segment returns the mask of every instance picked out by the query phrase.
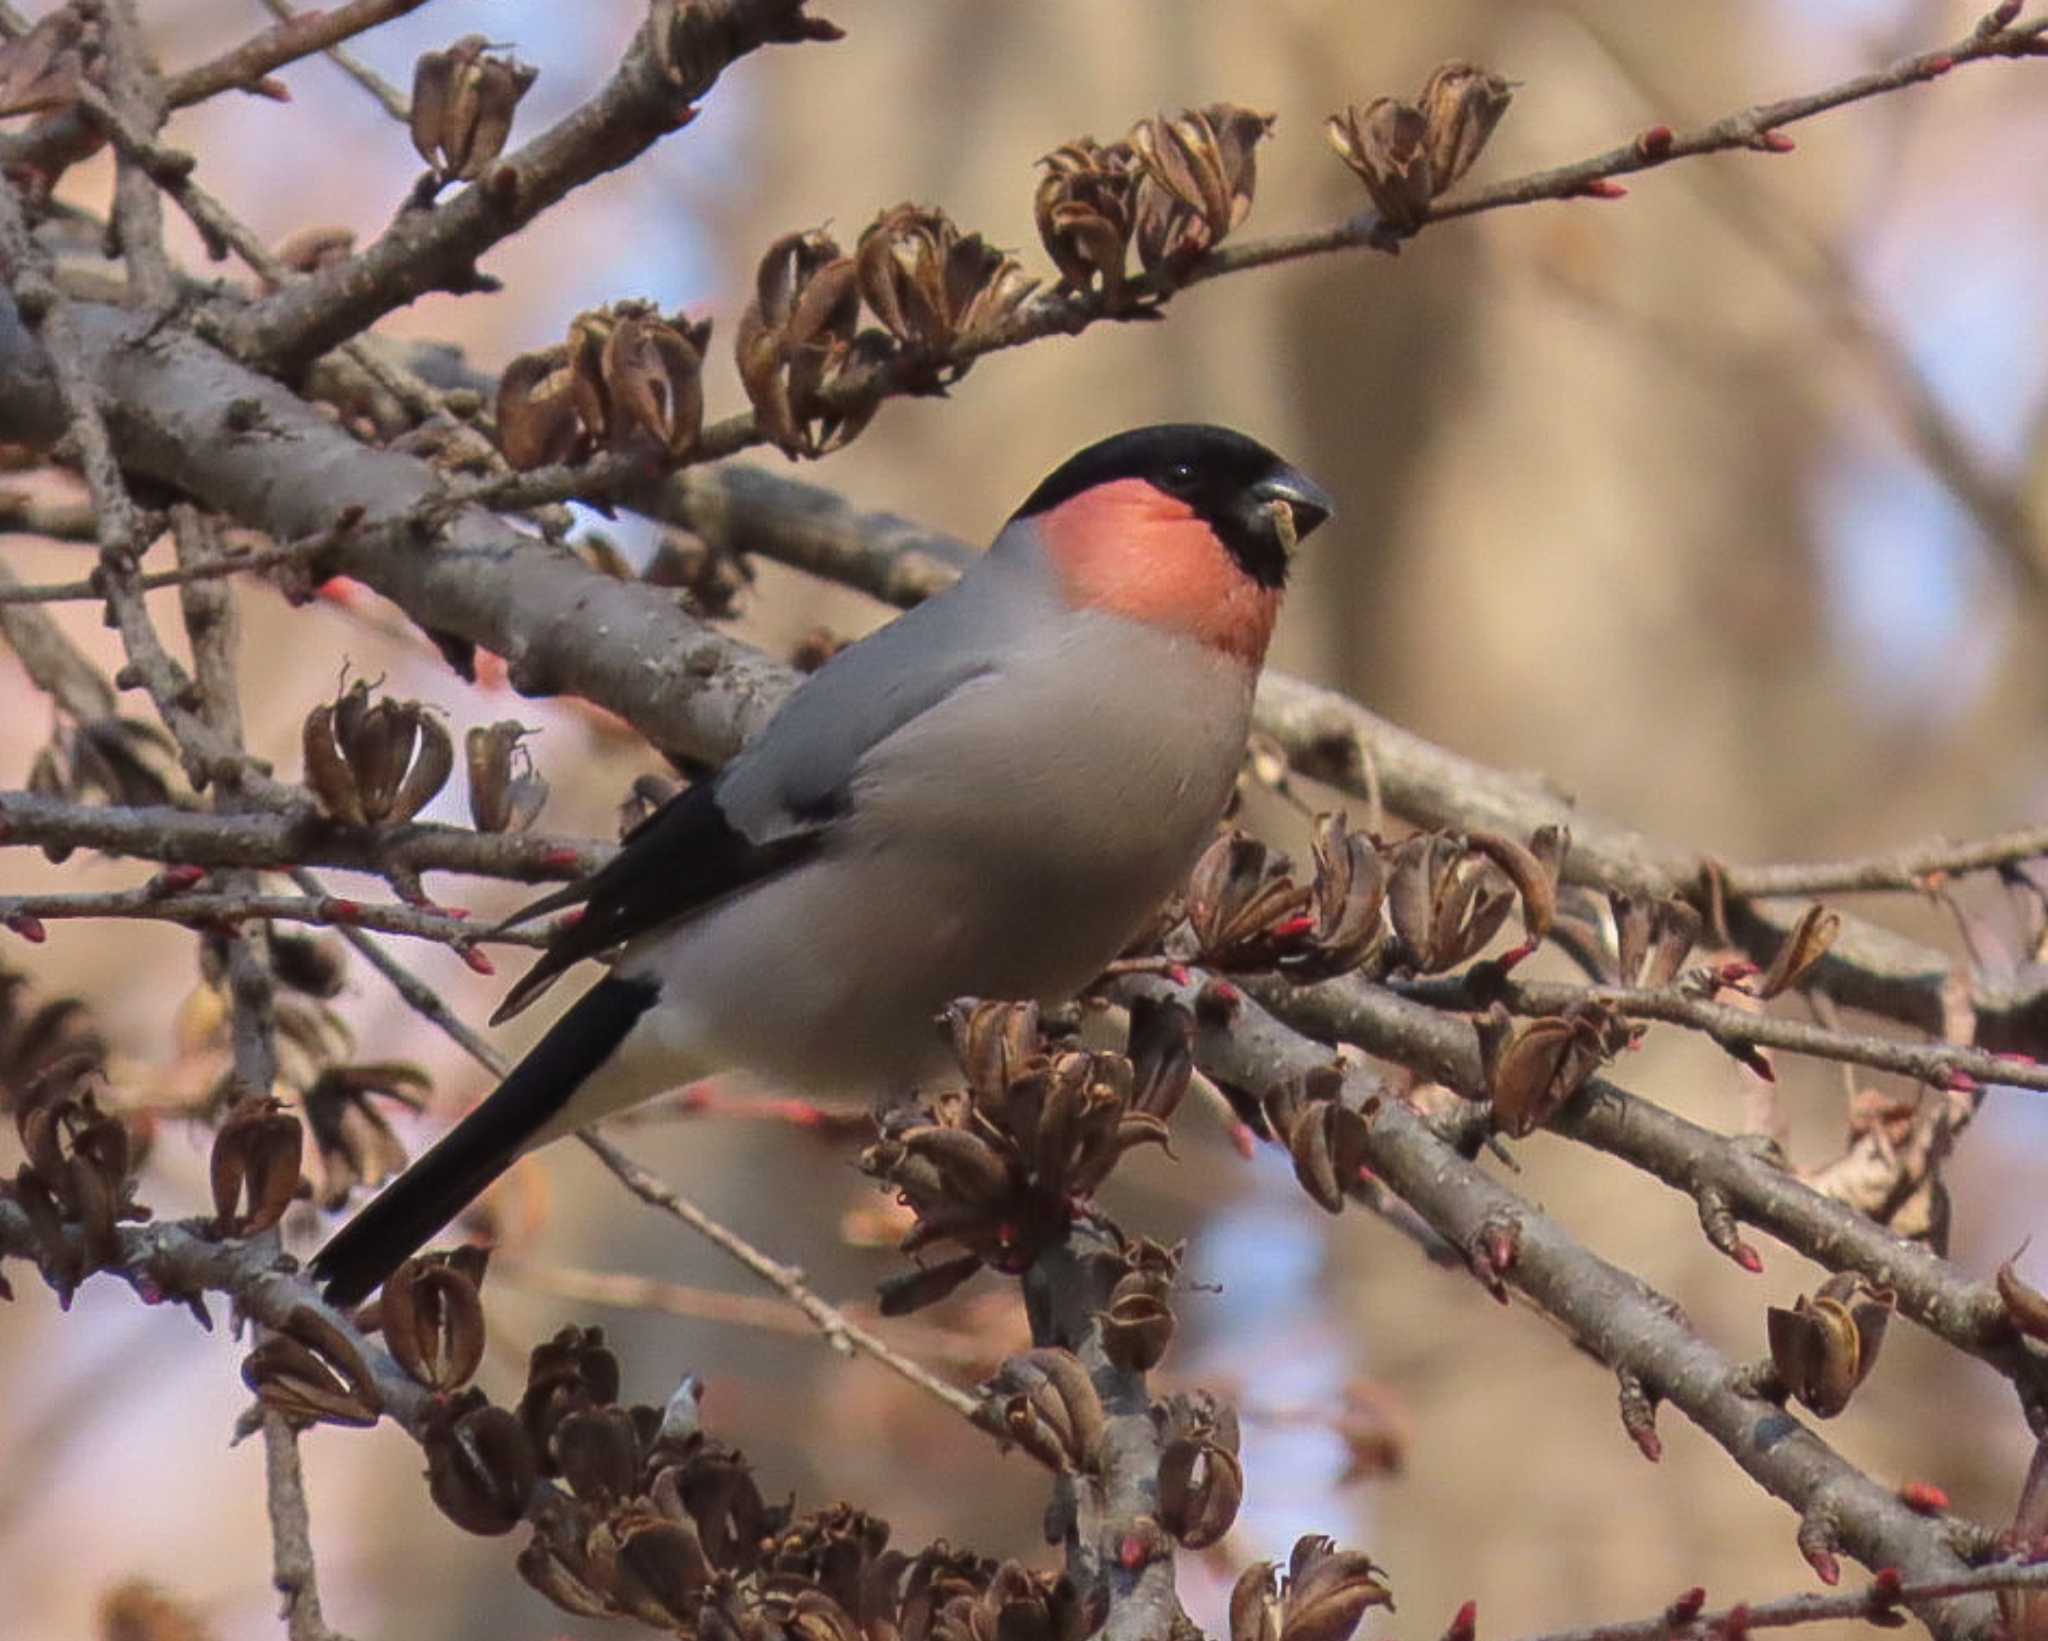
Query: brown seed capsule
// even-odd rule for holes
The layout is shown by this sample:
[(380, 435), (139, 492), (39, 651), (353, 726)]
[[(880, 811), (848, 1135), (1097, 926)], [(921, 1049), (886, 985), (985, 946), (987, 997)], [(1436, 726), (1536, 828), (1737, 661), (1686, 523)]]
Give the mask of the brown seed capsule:
[(1513, 87), (1506, 79), (1466, 61), (1453, 60), (1440, 65), (1430, 76), (1417, 100), (1426, 120), (1425, 142), (1433, 191), (1441, 194), (1461, 178), (1476, 160), (1512, 101)]
[(861, 296), (856, 265), (823, 230), (787, 234), (772, 244), (757, 270), (756, 295), (740, 320), (735, 343), (739, 374), (763, 429), (789, 456), (819, 456), (850, 442), (872, 415), (873, 402), (847, 410), (829, 410), (821, 400), (854, 358)]
[(1333, 149), (1364, 184), (1382, 221), (1390, 228), (1405, 231), (1421, 225), (1435, 191), (1428, 149), (1428, 120), (1420, 109), (1392, 97), (1379, 97), (1362, 109), (1355, 105), (1326, 120), (1326, 133)]
[(509, 58), (488, 56), (489, 42), (483, 35), (469, 35), (444, 50), (424, 52), (416, 61), (410, 121), (411, 138), (422, 159), (432, 166), (439, 183), (476, 180), (502, 152), (517, 104), (537, 79), (538, 70)]
[(322, 1182), (317, 1200), (328, 1209), (341, 1207), (358, 1185), (378, 1185), (404, 1168), (407, 1158), (404, 1146), (371, 1098), (389, 1099), (417, 1112), (432, 1089), (429, 1075), (419, 1066), (398, 1062), (377, 1062), (323, 1067), (305, 1089), (302, 1099), (306, 1123), (321, 1163)]
[(293, 1198), (301, 1177), (302, 1136), (300, 1123), (273, 1096), (249, 1096), (230, 1114), (215, 1137), (210, 1156), (210, 1174), (218, 1234), (248, 1238), (277, 1225)]
[(1829, 1418), (1841, 1412), (1874, 1366), (1896, 1298), (1890, 1289), (1874, 1287), (1851, 1273), (1830, 1278), (1811, 1299), (1801, 1296), (1790, 1311), (1772, 1306), (1766, 1313), (1772, 1363), (1787, 1392), (1820, 1418)]
[(1080, 138), (1042, 157), (1038, 163), (1046, 169), (1034, 197), (1034, 214), (1042, 243), (1061, 275), (1062, 288), (1082, 294), (1099, 285), (1108, 311), (1122, 308), (1127, 250), (1133, 229), (1139, 163), (1128, 143), (1100, 146), (1091, 138)]
[[(941, 211), (905, 203), (881, 214), (862, 234), (855, 251), (856, 274), (864, 298), (884, 327), (913, 353), (941, 357), (962, 342), (975, 343), (997, 332), (1036, 287), (1015, 261), (986, 243), (979, 235), (963, 235)], [(954, 363), (940, 380), (955, 380), (967, 368), (964, 361)]]
[(1276, 118), (1238, 105), (1217, 104), (1169, 118), (1165, 114), (1138, 122), (1127, 139), (1143, 168), (1134, 203), (1134, 234), (1141, 262), (1148, 272), (1164, 269), (1171, 274), (1220, 243), (1250, 212), (1256, 188), (1255, 145), (1270, 132)]
[(402, 1263), (383, 1285), (379, 1308), (383, 1335), (395, 1359), (416, 1381), (437, 1392), (453, 1391), (468, 1382), (480, 1364), (485, 1344), (485, 1324), (477, 1289), (469, 1277), (450, 1263), (413, 1258)]
[(372, 1373), (352, 1339), (309, 1307), (300, 1306), (291, 1313), (283, 1330), (267, 1336), (243, 1362), (242, 1378), (265, 1405), (296, 1421), (333, 1423), (361, 1427), (375, 1425), (383, 1408)]
[(550, 1449), (556, 1470), (581, 1499), (601, 1507), (636, 1493), (641, 1446), (631, 1418), (623, 1407), (611, 1405), (569, 1412), (554, 1429)]
[(539, 1478), (533, 1447), (517, 1419), (505, 1409), (487, 1404), (471, 1408), (452, 1421), (430, 1429), (425, 1439), (430, 1494), (443, 1513), (464, 1530), (483, 1536), (500, 1536), (518, 1526)]
[(1333, 1541), (1322, 1535), (1308, 1535), (1298, 1541), (1291, 1555), (1279, 1625), (1279, 1641), (1346, 1641), (1370, 1607), (1392, 1604), (1391, 1593), (1377, 1575), (1382, 1571), (1364, 1553), (1338, 1551)]
[(370, 685), (359, 679), (334, 703), (313, 709), (301, 729), (307, 783), (330, 816), (348, 825), (409, 821), (443, 786), (453, 766), (453, 743), (434, 712), (418, 701), (371, 700)]
[(562, 463), (575, 464), (587, 459), (593, 443), (577, 412), (567, 348), (560, 346), (514, 358), (500, 377), (495, 412), (498, 445), (508, 464), (518, 471)]
[(471, 727), (464, 737), (470, 813), (477, 830), (489, 833), (529, 830), (537, 820), (549, 794), (548, 784), (535, 770), (523, 740), (537, 731), (514, 720), (503, 720), (488, 726)]
[(1762, 999), (1770, 999), (1799, 985), (1826, 954), (1839, 934), (1841, 923), (1840, 915), (1814, 903), (1808, 907), (1776, 953), (1768, 970), (1753, 986), (1753, 994)]
[(1372, 838), (1349, 830), (1344, 814), (1319, 814), (1314, 824), (1312, 848), (1316, 871), (1308, 907), (1313, 923), (1296, 948), (1282, 957), (1281, 968), (1290, 976), (1305, 979), (1325, 978), (1355, 970), (1380, 951), (1386, 930), (1385, 913), (1387, 870)]

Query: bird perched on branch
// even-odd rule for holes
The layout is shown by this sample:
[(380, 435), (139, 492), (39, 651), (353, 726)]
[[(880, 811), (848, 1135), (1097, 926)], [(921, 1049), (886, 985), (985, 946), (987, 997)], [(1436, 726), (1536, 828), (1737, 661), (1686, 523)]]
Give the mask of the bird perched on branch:
[(1257, 442), (1217, 426), (1160, 425), (1127, 432), (1084, 449), (1047, 476), (958, 583), (833, 657), (715, 779), (694, 784), (640, 825), (604, 869), (527, 907), (513, 922), (582, 903), (493, 1018), (514, 1015), (578, 960), (618, 951), (612, 970), (565, 1013), (492, 1094), (343, 1228), (316, 1257), (315, 1271), (336, 1303), (358, 1302), (527, 1150), (692, 1079), (741, 1070), (796, 1089), (909, 1090), (944, 1058), (935, 1018), (956, 996), (1064, 1000), (1089, 984), (1185, 878), (1225, 808), (1243, 754), (1253, 696), (1296, 544), (1331, 514), (1328, 495)]

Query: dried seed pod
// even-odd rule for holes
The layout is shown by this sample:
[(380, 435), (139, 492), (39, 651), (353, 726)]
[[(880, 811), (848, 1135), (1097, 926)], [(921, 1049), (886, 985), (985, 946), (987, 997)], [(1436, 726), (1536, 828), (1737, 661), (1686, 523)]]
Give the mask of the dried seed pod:
[(606, 437), (612, 449), (649, 448), (672, 464), (680, 460), (695, 444), (703, 422), (702, 367), (712, 328), (709, 318), (690, 324), (678, 316), (664, 321), (648, 303), (615, 303), (615, 318), (604, 344), (600, 369), (607, 404)]
[(1399, 232), (1414, 229), (1424, 220), (1436, 189), (1429, 154), (1429, 121), (1421, 110), (1408, 103), (1383, 95), (1362, 108), (1354, 105), (1326, 120), (1326, 133), (1331, 147), (1364, 184), (1383, 223)]
[(1328, 1213), (1340, 1213), (1349, 1192), (1359, 1183), (1364, 1171), (1370, 1125), (1362, 1113), (1335, 1097), (1303, 1100), (1283, 1132), (1298, 1181), (1311, 1198)]
[(1193, 1013), (1182, 1004), (1142, 996), (1132, 1002), (1129, 1013), (1130, 1022), (1126, 1053), (1133, 1073), (1129, 1109), (1169, 1123), (1193, 1079), (1195, 1023)]
[(1417, 100), (1426, 123), (1424, 140), (1433, 192), (1440, 194), (1452, 186), (1474, 164), (1512, 100), (1513, 88), (1509, 81), (1469, 62), (1453, 59), (1434, 69)]
[(617, 1358), (605, 1347), (602, 1329), (565, 1327), (549, 1340), (535, 1346), (530, 1354), (528, 1380), (519, 1404), (518, 1418), (546, 1472), (552, 1474), (551, 1444), (554, 1430), (569, 1413), (617, 1402), (620, 1385)]
[(986, 1388), (995, 1405), (996, 1426), (1039, 1459), (1061, 1472), (1093, 1472), (1099, 1461), (1099, 1449), (1106, 1427), (1106, 1414), (1086, 1369), (1070, 1351), (1042, 1347), (1008, 1358)]
[(370, 1369), (350, 1337), (309, 1308), (301, 1306), (291, 1313), (284, 1330), (268, 1335), (244, 1360), (241, 1376), (263, 1404), (297, 1422), (325, 1422), (365, 1428), (376, 1423), (383, 1407)]
[(1850, 1272), (1830, 1278), (1811, 1298), (1801, 1296), (1790, 1311), (1773, 1306), (1766, 1313), (1772, 1364), (1784, 1389), (1819, 1418), (1830, 1418), (1842, 1411), (1874, 1365), (1896, 1297), (1891, 1289), (1875, 1287)]
[(1840, 915), (1817, 904), (1808, 906), (1791, 932), (1777, 950), (1768, 969), (1752, 988), (1754, 996), (1767, 1000), (1799, 985), (1825, 955), (1839, 934), (1841, 923)]
[(577, 464), (589, 458), (593, 442), (577, 411), (573, 378), (568, 366), (568, 348), (561, 345), (514, 358), (500, 377), (495, 412), (497, 443), (508, 464), (520, 472), (555, 464)]
[(1108, 1308), (1100, 1316), (1104, 1352), (1114, 1364), (1126, 1371), (1149, 1372), (1162, 1359), (1177, 1327), (1168, 1300), (1178, 1272), (1183, 1245), (1169, 1249), (1143, 1238), (1123, 1249), (1128, 1269), (1111, 1290)]
[(432, 1391), (448, 1393), (467, 1383), (481, 1363), (485, 1342), (485, 1323), (476, 1287), (467, 1274), (450, 1263), (412, 1258), (402, 1263), (384, 1283), (379, 1306), (382, 1331), (390, 1351), (409, 1375)]
[(537, 773), (523, 740), (537, 731), (514, 720), (503, 720), (488, 726), (471, 727), (464, 739), (470, 813), (477, 830), (489, 833), (529, 830), (538, 819), (549, 793), (548, 783)]
[(537, 78), (538, 70), (514, 59), (487, 55), (491, 43), (483, 35), (469, 35), (442, 51), (426, 51), (416, 60), (410, 121), (413, 144), (440, 184), (477, 179), (502, 151), (510, 131), (516, 107)]
[(1302, 913), (1312, 899), (1312, 890), (1292, 883), (1285, 860), (1257, 840), (1234, 830), (1219, 835), (1196, 864), (1186, 891), (1186, 918), (1197, 945), (1197, 959), (1206, 966), (1221, 969), (1253, 969), (1271, 967), (1311, 929)]
[(613, 1404), (570, 1412), (555, 1427), (549, 1447), (555, 1469), (581, 1499), (601, 1507), (632, 1496), (637, 1490), (640, 1461), (640, 1443), (628, 1410)]
[(516, 1558), (517, 1569), (531, 1587), (559, 1608), (579, 1617), (610, 1618), (622, 1616), (622, 1610), (596, 1589), (591, 1582), (574, 1570), (537, 1534)]
[(1486, 857), (1469, 849), (1463, 837), (1435, 832), (1406, 839), (1395, 850), (1388, 885), (1388, 905), (1394, 929), (1402, 944), (1398, 959), (1423, 974), (1448, 970), (1481, 951), (1499, 930), (1514, 902), (1514, 896)]
[(296, 1192), (301, 1176), (302, 1137), (300, 1121), (270, 1095), (251, 1095), (235, 1108), (216, 1134), (210, 1156), (210, 1175), (218, 1235), (240, 1237), (255, 1236), (279, 1223)]
[(1482, 1032), (1482, 1047), (1495, 1124), (1511, 1137), (1521, 1138), (1542, 1126), (1580, 1089), (1606, 1059), (1633, 1040), (1638, 1028), (1596, 1003), (1579, 1003), (1562, 1015), (1528, 1020), (1503, 1033), (1498, 1028), (1505, 1015), (1488, 1015), (1494, 1030)]
[(861, 295), (856, 264), (823, 229), (787, 234), (770, 245), (757, 271), (756, 292), (737, 328), (735, 347), (739, 374), (764, 432), (791, 457), (816, 457), (849, 443), (873, 414), (873, 400), (849, 410), (829, 410), (822, 399), (854, 359)]
[(1149, 272), (1165, 270), (1170, 277), (1221, 242), (1250, 213), (1256, 186), (1255, 144), (1270, 132), (1276, 117), (1233, 104), (1216, 104), (1169, 118), (1163, 114), (1138, 122), (1127, 140), (1143, 167), (1134, 202), (1134, 235), (1143, 267)]
[(1139, 159), (1126, 142), (1103, 147), (1086, 136), (1061, 146), (1038, 161), (1046, 169), (1034, 197), (1034, 215), (1042, 243), (1060, 274), (1062, 289), (1085, 294), (1099, 283), (1105, 308), (1113, 312), (1123, 307), (1127, 250), (1134, 226)]
[(1559, 878), (1570, 835), (1561, 827), (1549, 826), (1540, 828), (1527, 845), (1503, 834), (1481, 831), (1467, 834), (1468, 848), (1495, 862), (1519, 895), (1527, 939), (1522, 954), (1533, 951), (1548, 934), (1556, 916)]
[(1238, 1455), (1239, 1433), (1236, 1411), (1204, 1391), (1176, 1395), (1167, 1403), (1165, 1432), (1158, 1472), (1159, 1521), (1164, 1529), (1186, 1548), (1200, 1549), (1220, 1541), (1234, 1520), (1242, 1501), (1244, 1475)]
[(357, 1185), (378, 1185), (405, 1168), (406, 1150), (381, 1112), (371, 1102), (372, 1096), (390, 1099), (417, 1112), (433, 1087), (427, 1071), (415, 1065), (395, 1061), (326, 1067), (308, 1084), (302, 1097), (306, 1123), (321, 1161), (322, 1183), (317, 1200), (330, 1210), (344, 1205)]
[(330, 816), (347, 825), (375, 825), (410, 820), (439, 790), (453, 770), (453, 744), (434, 711), (418, 701), (371, 700), (371, 687), (360, 679), (335, 702), (317, 707), (306, 717), (302, 732), (307, 784)]
[(438, 1507), (462, 1529), (483, 1536), (499, 1536), (519, 1526), (540, 1475), (533, 1448), (518, 1419), (502, 1408), (487, 1404), (472, 1406), (453, 1420), (431, 1426), (424, 1439), (430, 1494)]
[(1316, 980), (1350, 972), (1368, 961), (1381, 948), (1385, 932), (1386, 868), (1373, 838), (1349, 830), (1344, 814), (1317, 815), (1311, 845), (1316, 869), (1308, 907), (1312, 924), (1295, 949), (1282, 956), (1281, 967), (1291, 977)]
[[(854, 254), (858, 281), (867, 303), (886, 329), (914, 354), (941, 358), (961, 342), (976, 343), (996, 333), (1037, 286), (1013, 259), (986, 243), (979, 234), (963, 235), (941, 211), (906, 203), (884, 212), (862, 233)], [(955, 381), (968, 368), (965, 361), (952, 361), (943, 373), (934, 373), (934, 383)]]
[(1672, 983), (1700, 936), (1703, 924), (1699, 913), (1688, 903), (1671, 896), (1650, 902), (1618, 892), (1609, 896), (1615, 928), (1615, 958), (1605, 977), (1619, 985), (1658, 989)]
[(1298, 1540), (1291, 1555), (1278, 1626), (1278, 1641), (1347, 1641), (1368, 1608), (1380, 1605), (1392, 1607), (1392, 1594), (1378, 1576), (1381, 1571), (1363, 1552), (1341, 1552), (1326, 1535), (1308, 1535)]

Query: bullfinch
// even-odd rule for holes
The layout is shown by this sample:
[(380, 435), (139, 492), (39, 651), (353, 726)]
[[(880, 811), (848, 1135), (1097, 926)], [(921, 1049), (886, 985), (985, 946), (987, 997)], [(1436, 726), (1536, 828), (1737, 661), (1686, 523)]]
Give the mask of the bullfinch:
[(934, 1019), (957, 996), (1064, 1001), (1089, 984), (1183, 882), (1225, 810), (1244, 751), (1253, 697), (1296, 545), (1333, 511), (1327, 493), (1256, 441), (1220, 427), (1177, 423), (1130, 430), (1081, 450), (1042, 481), (955, 585), (831, 658), (717, 777), (693, 784), (639, 825), (602, 870), (531, 905), (514, 922), (581, 903), (493, 1017), (510, 1018), (577, 961), (616, 952), (609, 973), (581, 996), (486, 1100), (374, 1199), (318, 1253), (314, 1271), (335, 1303), (358, 1302), (527, 1150), (678, 1085), (741, 1071), (790, 1089), (904, 1093), (939, 1070), (944, 1048)]

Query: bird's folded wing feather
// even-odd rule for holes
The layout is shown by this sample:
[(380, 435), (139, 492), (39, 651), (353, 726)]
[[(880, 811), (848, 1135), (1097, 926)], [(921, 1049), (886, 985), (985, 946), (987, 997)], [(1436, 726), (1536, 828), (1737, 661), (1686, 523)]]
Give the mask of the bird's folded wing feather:
[(823, 848), (853, 806), (854, 777), (872, 749), (970, 682), (995, 670), (996, 634), (980, 616), (981, 589), (964, 583), (950, 594), (952, 620), (938, 621), (937, 601), (919, 607), (837, 656), (797, 693), (752, 744), (716, 779), (692, 785), (637, 825), (616, 856), (595, 874), (543, 897), (508, 920), (506, 927), (580, 903), (584, 914), (558, 930), (535, 966), (515, 985), (491, 1019), (494, 1025), (517, 1014), (573, 963), (603, 953), (653, 929), (691, 917), (744, 888), (799, 865)]

